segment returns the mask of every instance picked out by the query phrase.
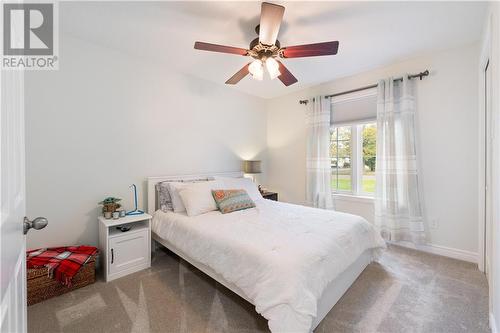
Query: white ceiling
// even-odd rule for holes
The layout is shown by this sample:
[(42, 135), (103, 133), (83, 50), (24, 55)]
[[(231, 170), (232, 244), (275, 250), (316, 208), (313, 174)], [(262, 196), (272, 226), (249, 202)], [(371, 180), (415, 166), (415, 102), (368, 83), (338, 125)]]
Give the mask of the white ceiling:
[[(339, 54), (335, 56), (283, 60), (285, 64), (300, 81), (287, 88), (278, 80), (255, 81), (248, 76), (237, 85), (227, 87), (265, 98), (277, 97), (316, 84), (381, 66), (427, 52), (454, 47), (479, 40), (487, 6), (487, 2), (276, 2), (286, 6), (284, 21), (278, 38), (283, 46), (335, 40), (340, 40)], [(246, 48), (252, 39), (257, 37), (253, 29), (259, 22), (260, 2), (60, 2), (60, 31), (158, 63), (170, 63), (186, 74), (222, 84), (248, 61), (247, 57), (193, 50), (195, 40)]]

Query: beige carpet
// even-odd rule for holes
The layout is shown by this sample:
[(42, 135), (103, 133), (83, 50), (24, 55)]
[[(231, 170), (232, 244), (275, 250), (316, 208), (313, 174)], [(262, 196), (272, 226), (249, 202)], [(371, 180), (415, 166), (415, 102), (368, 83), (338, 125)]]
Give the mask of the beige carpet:
[[(150, 269), (107, 283), (100, 281), (92, 285), (27, 308), (29, 332), (257, 332), (267, 331), (267, 322), (255, 312), (254, 307), (167, 251), (157, 251)], [(488, 332), (488, 303), (486, 278), (472, 264), (392, 246), (387, 250), (378, 263), (371, 263), (318, 327), (316, 332)]]

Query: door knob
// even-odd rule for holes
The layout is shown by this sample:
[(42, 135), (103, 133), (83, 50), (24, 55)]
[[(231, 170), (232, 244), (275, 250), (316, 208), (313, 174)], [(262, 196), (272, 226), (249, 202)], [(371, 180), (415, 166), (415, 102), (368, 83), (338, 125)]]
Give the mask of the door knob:
[(48, 222), (47, 218), (42, 217), (38, 217), (31, 221), (26, 217), (24, 217), (23, 226), (23, 233), (25, 234), (32, 228), (36, 230), (38, 230), (42, 229), (47, 226)]

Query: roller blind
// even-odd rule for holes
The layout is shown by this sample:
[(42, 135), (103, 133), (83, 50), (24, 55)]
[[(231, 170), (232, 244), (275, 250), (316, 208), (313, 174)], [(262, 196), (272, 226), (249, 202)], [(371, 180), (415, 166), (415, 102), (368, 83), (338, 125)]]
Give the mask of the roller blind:
[(376, 118), (377, 108), (377, 101), (376, 88), (371, 89), (331, 98), (332, 107), (331, 105), (331, 124), (334, 125), (357, 122)]

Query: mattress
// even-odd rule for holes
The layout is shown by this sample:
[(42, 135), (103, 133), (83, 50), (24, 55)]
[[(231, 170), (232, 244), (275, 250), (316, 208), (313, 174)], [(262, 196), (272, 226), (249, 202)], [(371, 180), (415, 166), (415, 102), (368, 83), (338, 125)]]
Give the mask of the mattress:
[(362, 218), (354, 215), (261, 199), (256, 201), (256, 208), (225, 214), (215, 211), (193, 217), (180, 213), (156, 211), (153, 218), (152, 230), (160, 237), (172, 244), (192, 259), (209, 267), (220, 275), (227, 281), (237, 286), (256, 307), (256, 311), (267, 319), (272, 332), (310, 332), (313, 320), (317, 314), (317, 303), (327, 285), (351, 265), (364, 252), (369, 249), (382, 249), (386, 245), (372, 225)]

